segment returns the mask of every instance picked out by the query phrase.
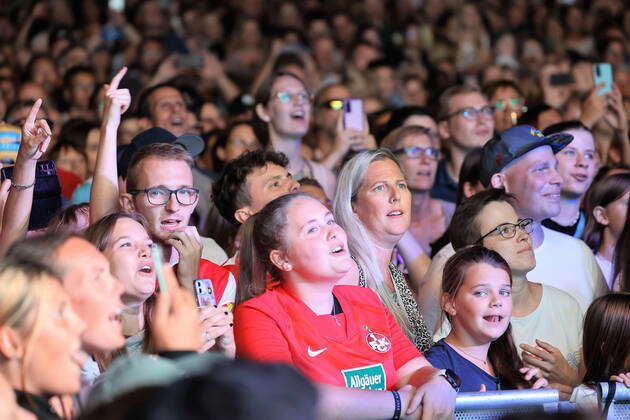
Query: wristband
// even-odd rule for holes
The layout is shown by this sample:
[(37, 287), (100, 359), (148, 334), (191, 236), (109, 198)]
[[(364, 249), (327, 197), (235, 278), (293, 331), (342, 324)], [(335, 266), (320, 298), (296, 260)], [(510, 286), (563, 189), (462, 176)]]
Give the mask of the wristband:
[(25, 190), (31, 188), (35, 185), (35, 181), (33, 181), (33, 183), (29, 185), (22, 185), (11, 182), (11, 188), (15, 189), (16, 190)]
[(392, 393), (394, 398), (395, 404), (395, 409), (394, 414), (392, 418), (392, 420), (399, 420), (401, 415), (401, 409), (402, 409), (400, 396), (398, 392), (399, 391), (393, 390), (389, 391)]

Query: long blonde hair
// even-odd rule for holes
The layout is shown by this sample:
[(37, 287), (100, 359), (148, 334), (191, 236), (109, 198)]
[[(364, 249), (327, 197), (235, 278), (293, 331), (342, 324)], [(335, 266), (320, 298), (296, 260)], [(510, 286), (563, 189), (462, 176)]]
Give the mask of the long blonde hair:
[(367, 286), (378, 294), (382, 302), (394, 316), (399, 325), (408, 337), (412, 337), (411, 323), (406, 312), (401, 298), (398, 293), (392, 294), (377, 262), (377, 258), (372, 239), (364, 225), (353, 210), (352, 205), (365, 180), (367, 169), (372, 162), (386, 160), (391, 160), (403, 171), (398, 161), (390, 151), (385, 149), (378, 149), (362, 152), (355, 156), (344, 165), (338, 178), (337, 192), (333, 205), (333, 211), (337, 222), (345, 231), (347, 235), (349, 250), (364, 274)]
[(20, 380), (22, 389), (25, 389), (26, 381), (26, 373), (29, 357), (33, 349), (30, 343), (40, 330), (42, 319), (42, 314), (46, 312), (43, 306), (47, 304), (51, 282), (57, 281), (52, 272), (42, 271), (21, 266), (2, 266), (0, 270), (0, 316), (0, 325), (13, 328), (28, 337), (22, 358)]

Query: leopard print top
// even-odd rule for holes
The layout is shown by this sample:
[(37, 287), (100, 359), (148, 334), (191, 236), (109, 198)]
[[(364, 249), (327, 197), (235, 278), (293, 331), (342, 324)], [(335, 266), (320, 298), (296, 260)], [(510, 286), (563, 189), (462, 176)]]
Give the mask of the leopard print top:
[[(431, 335), (428, 330), (421, 314), (420, 314), (418, 305), (408, 285), (402, 272), (397, 268), (395, 264), (389, 263), (389, 270), (397, 297), (396, 302), (400, 305), (401, 302), (410, 322), (413, 337), (409, 337), (419, 351), (424, 352), (428, 350), (433, 344)], [(364, 273), (361, 267), (357, 264), (359, 271), (359, 286), (363, 287), (367, 287)]]

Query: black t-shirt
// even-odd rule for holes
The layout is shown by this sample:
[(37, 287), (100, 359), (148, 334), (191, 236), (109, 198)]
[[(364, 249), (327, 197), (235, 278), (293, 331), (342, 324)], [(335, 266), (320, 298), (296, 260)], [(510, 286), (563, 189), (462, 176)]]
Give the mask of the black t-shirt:
[(458, 184), (455, 180), (452, 179), (447, 170), (447, 159), (442, 159), (438, 164), (435, 180), (431, 192), (431, 197), (444, 200), (450, 202), (455, 203), (457, 194)]
[[(583, 234), (585, 222), (585, 216), (584, 212), (580, 210), (580, 215), (577, 221), (573, 224), (569, 226), (564, 226), (557, 223), (551, 219), (546, 219), (542, 221), (542, 225), (548, 228), (568, 235), (573, 237), (580, 238)], [(582, 227), (581, 228), (578, 233), (578, 227)]]

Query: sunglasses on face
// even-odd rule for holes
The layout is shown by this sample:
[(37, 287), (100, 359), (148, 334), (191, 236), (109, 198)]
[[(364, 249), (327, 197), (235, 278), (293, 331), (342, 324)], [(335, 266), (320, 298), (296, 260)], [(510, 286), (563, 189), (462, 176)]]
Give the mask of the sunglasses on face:
[(343, 107), (343, 100), (339, 99), (332, 99), (322, 103), (319, 105), (321, 108), (325, 108), (333, 110), (341, 110)]

